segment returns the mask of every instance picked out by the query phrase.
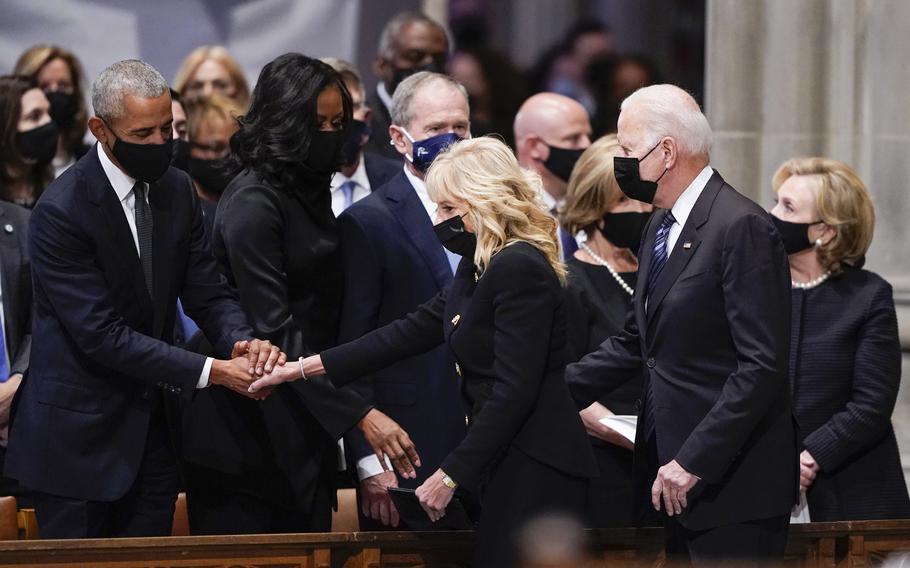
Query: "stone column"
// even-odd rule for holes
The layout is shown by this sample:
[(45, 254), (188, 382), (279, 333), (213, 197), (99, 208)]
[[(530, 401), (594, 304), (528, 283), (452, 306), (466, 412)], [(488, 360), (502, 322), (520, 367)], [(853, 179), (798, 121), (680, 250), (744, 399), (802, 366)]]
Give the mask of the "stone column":
[[(705, 109), (716, 135), (712, 163), (732, 185), (770, 209), (772, 196), (770, 181), (775, 170), (784, 160), (796, 156), (823, 155), (842, 160), (855, 168), (869, 188), (875, 203), (877, 218), (876, 231), (866, 267), (893, 283), (903, 346), (910, 347), (910, 256), (907, 252), (910, 220), (910, 68), (903, 56), (910, 50), (910, 1), (891, 0), (707, 0), (707, 21)], [(910, 391), (901, 395), (893, 418), (902, 449), (910, 456)]]

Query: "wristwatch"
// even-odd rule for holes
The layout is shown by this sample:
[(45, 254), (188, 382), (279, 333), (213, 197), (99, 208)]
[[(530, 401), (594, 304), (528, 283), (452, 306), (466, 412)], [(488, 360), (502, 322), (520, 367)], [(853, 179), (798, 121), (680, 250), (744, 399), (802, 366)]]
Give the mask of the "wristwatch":
[(458, 484), (447, 474), (443, 471), (442, 481), (445, 486), (453, 490), (457, 488)]

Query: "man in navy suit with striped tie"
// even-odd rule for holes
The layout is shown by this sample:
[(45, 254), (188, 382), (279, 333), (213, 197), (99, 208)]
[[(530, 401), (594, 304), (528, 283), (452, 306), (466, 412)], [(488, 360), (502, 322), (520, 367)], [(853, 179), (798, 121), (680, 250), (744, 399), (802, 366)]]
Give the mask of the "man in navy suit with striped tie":
[(709, 164), (713, 134), (696, 101), (673, 85), (657, 85), (638, 90), (623, 102), (617, 128), (621, 153), (614, 158), (616, 179), (627, 196), (657, 206), (639, 252), (639, 278), (625, 330), (577, 363), (567, 366), (566, 377), (579, 408), (584, 408), (627, 379), (645, 374), (635, 448), (643, 502), (664, 513), (669, 558), (704, 566), (724, 562), (746, 565), (783, 560), (790, 511), (797, 494), (797, 454), (790, 408), (788, 377), (790, 281), (787, 259), (779, 236), (766, 211), (731, 188)]

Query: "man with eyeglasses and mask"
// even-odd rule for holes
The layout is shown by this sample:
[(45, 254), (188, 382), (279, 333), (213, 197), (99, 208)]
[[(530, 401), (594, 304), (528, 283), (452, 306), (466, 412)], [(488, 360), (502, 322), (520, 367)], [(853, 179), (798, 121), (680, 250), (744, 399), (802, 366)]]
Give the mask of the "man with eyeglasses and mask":
[[(539, 93), (532, 96), (523, 103), (515, 117), (514, 130), (517, 157), (522, 166), (538, 173), (542, 179), (543, 189), (541, 199), (549, 212), (555, 217), (565, 198), (568, 181), (575, 164), (585, 149), (591, 145), (592, 130), (588, 113), (580, 103), (568, 97), (554, 93)], [(575, 238), (560, 228), (559, 234), (563, 258), (569, 258), (579, 248)]]
[[(461, 257), (444, 249), (436, 235), (432, 221), (437, 205), (430, 199), (423, 177), (437, 155), (448, 146), (471, 135), (467, 94), (463, 86), (447, 75), (420, 71), (404, 80), (397, 89), (391, 105), (391, 138), (405, 162), (393, 179), (345, 211), (338, 219), (345, 278), (339, 342), (349, 341), (404, 316), (448, 286)], [(351, 387), (411, 433), (415, 445), (419, 447), (422, 465), (415, 479), (397, 479), (394, 472), (384, 470), (360, 433), (354, 431), (346, 437), (349, 457), (357, 477), (361, 508), (361, 530), (371, 530), (398, 525), (398, 515), (385, 490), (399, 486), (416, 489), (460, 442), (466, 430), (455, 367), (444, 346), (396, 364), (379, 373), (361, 378)]]
[(374, 111), (372, 122), (372, 135), (365, 149), (401, 161), (401, 154), (391, 146), (389, 130), (391, 119), (392, 98), (398, 85), (408, 76), (420, 71), (444, 73), (450, 44), (446, 31), (438, 22), (420, 12), (402, 12), (393, 17), (382, 30), (374, 66), (374, 72), (379, 80), (376, 89), (367, 102), (368, 106)]

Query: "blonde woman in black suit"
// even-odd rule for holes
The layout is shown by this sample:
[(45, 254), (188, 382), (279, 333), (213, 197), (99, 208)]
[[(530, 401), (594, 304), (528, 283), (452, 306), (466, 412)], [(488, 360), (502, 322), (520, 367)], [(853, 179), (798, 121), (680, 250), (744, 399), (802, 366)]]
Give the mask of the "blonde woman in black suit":
[(469, 431), (463, 442), (444, 459), (440, 467), (416, 492), (430, 519), (439, 520), (458, 486), (480, 498), (481, 507), (474, 566), (510, 566), (514, 563), (511, 540), (515, 530), (534, 515), (558, 510), (583, 515), (587, 482), (597, 471), (585, 431), (562, 376), (567, 354), (564, 291), (565, 269), (559, 259), (555, 222), (536, 200), (539, 178), (522, 170), (508, 146), (490, 137), (458, 142), (437, 158), (427, 174), (428, 191), (438, 205), (436, 232), (445, 246), (464, 257), (451, 286), (406, 317), (350, 342), (302, 360), (300, 366), (288, 364), (252, 387), (257, 388), (325, 373), (339, 386), (398, 361), (446, 343), (455, 359), (463, 400), (471, 408)]

